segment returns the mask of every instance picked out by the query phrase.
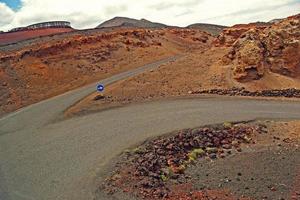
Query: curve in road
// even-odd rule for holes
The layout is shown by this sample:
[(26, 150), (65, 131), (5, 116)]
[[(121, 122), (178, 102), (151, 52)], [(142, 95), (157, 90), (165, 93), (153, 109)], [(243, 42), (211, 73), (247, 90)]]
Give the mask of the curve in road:
[[(300, 119), (300, 102), (269, 101), (242, 99), (220, 98), (198, 98), (172, 99), (138, 104), (107, 110), (101, 112), (59, 121), (52, 123), (67, 107), (95, 89), (95, 85), (87, 87), (88, 91), (81, 89), (62, 95), (29, 107), (0, 119), (0, 199), (8, 200), (46, 200), (50, 199), (61, 200), (86, 200), (93, 199), (96, 188), (95, 181), (99, 172), (117, 155), (125, 149), (143, 141), (148, 138), (179, 129), (194, 127), (207, 124), (221, 123), (225, 121), (232, 121), (249, 120), (257, 118)], [(107, 83), (117, 80), (117, 76), (102, 82)]]
[[(94, 83), (69, 92), (68, 92), (26, 107), (0, 118), (0, 135), (7, 133), (9, 133), (26, 128), (34, 128), (41, 127), (47, 123), (57, 119), (57, 118), (62, 112), (75, 103), (93, 92), (95, 92), (97, 83)], [(177, 55), (148, 64), (132, 70), (117, 74), (113, 76), (100, 81), (105, 86), (109, 85), (117, 81), (131, 77), (156, 68), (165, 63), (174, 61), (183, 56)]]

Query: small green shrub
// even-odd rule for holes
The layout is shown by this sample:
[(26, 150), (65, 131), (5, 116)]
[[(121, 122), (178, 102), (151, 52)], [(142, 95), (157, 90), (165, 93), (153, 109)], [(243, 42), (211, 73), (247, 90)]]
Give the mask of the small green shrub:
[(165, 182), (169, 179), (168, 178), (166, 175), (162, 174), (161, 173), (160, 177), (163, 182)]
[(205, 155), (205, 151), (203, 149), (199, 148), (200, 149), (195, 149), (188, 154), (188, 161), (189, 163), (193, 162), (200, 156), (201, 156)]
[(223, 125), (225, 128), (231, 128), (232, 127), (232, 123), (228, 122), (224, 122)]

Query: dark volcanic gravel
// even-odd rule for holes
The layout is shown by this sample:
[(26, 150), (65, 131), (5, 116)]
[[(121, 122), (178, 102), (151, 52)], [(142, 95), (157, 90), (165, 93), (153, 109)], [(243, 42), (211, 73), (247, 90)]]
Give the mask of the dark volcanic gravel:
[(140, 197), (155, 199), (168, 198), (171, 192), (169, 186), (170, 182), (177, 184), (182, 184), (189, 177), (185, 177), (185, 171), (188, 166), (194, 163), (200, 158), (212, 159), (223, 158), (230, 154), (234, 149), (238, 152), (242, 151), (241, 146), (242, 143), (254, 143), (251, 137), (255, 134), (266, 132), (264, 125), (236, 124), (224, 123), (223, 125), (213, 126), (191, 129), (182, 130), (172, 134), (149, 141), (137, 148), (124, 153), (124, 159), (119, 163), (115, 174), (106, 181), (104, 188), (107, 192), (112, 193), (119, 190), (135, 194)]
[(300, 150), (295, 148), (278, 148), (275, 146), (264, 149), (256, 149), (253, 151), (243, 151), (243, 152), (233, 156), (229, 156), (224, 159), (219, 159), (214, 162), (199, 161), (196, 166), (191, 166), (185, 173), (193, 177), (193, 186), (199, 190), (210, 188), (227, 188), (237, 196), (242, 196), (251, 197), (251, 199), (260, 200), (264, 199), (267, 200), (295, 200), (300, 198), (300, 193), (293, 198), (291, 192), (293, 185), (297, 181), (295, 178), (299, 170), (300, 158)]
[(205, 90), (193, 91), (192, 94), (213, 94), (222, 95), (239, 96), (243, 96), (262, 97), (279, 97), (296, 98), (300, 98), (300, 90), (294, 88), (284, 89), (265, 90), (259, 91), (249, 91), (244, 88), (233, 88), (229, 89), (217, 89)]

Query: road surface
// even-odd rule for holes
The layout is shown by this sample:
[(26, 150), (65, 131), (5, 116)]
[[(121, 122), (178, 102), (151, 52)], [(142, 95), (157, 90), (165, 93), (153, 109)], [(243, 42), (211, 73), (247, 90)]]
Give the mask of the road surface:
[[(69, 119), (62, 119), (62, 113), (68, 107), (95, 90), (94, 84), (27, 107), (0, 119), (0, 200), (89, 200), (93, 198), (96, 187), (97, 175), (110, 160), (126, 149), (148, 138), (169, 132), (178, 129), (194, 127), (206, 124), (220, 123), (226, 121), (250, 120), (255, 118), (300, 119), (300, 102), (271, 101), (224, 98), (195, 98), (173, 99), (137, 104), (106, 110), (101, 112)], [(100, 81), (106, 85), (113, 82), (156, 67), (161, 64), (175, 58), (166, 59), (147, 66)]]

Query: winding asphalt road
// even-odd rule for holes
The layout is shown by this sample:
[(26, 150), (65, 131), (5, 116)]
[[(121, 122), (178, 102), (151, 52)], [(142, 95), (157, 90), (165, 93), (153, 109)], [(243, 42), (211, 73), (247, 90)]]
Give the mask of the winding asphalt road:
[[(95, 84), (87, 86), (41, 102), (30, 106), (8, 115), (0, 119), (0, 200), (88, 200), (93, 199), (97, 184), (97, 175), (110, 160), (126, 149), (150, 137), (162, 134), (178, 129), (200, 126), (206, 124), (220, 123), (226, 121), (233, 121), (248, 120), (259, 118), (300, 119), (300, 102), (294, 102), (254, 100), (223, 98), (194, 98), (172, 99), (132, 105), (106, 110), (101, 112), (68, 119), (62, 119), (62, 114), (65, 109), (95, 90)], [(153, 68), (157, 67), (163, 63), (176, 59), (176, 57), (171, 57), (128, 72), (123, 73), (101, 81), (106, 85)]]

